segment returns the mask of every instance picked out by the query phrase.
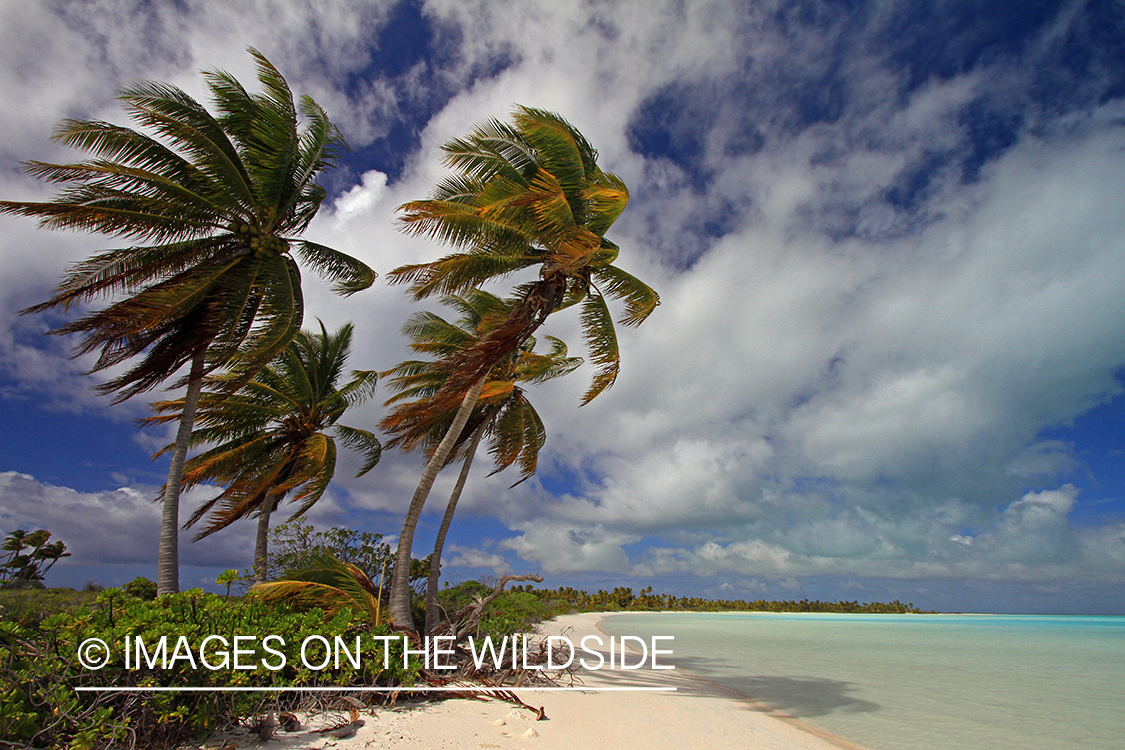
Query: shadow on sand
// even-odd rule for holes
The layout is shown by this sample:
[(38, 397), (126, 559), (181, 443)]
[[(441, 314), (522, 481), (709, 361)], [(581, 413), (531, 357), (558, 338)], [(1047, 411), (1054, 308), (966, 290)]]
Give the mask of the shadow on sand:
[[(880, 710), (881, 705), (850, 695), (855, 691), (851, 683), (816, 677), (795, 677), (760, 675), (729, 676), (715, 673), (713, 660), (686, 657), (675, 659), (676, 666), (698, 679), (762, 704), (772, 710), (798, 718), (813, 718), (838, 712), (847, 713), (868, 713)], [(682, 685), (678, 692), (689, 692)]]

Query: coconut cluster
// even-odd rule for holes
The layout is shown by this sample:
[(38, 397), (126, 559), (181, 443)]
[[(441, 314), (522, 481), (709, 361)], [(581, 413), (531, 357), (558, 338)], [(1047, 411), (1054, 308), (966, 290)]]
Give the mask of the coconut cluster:
[(289, 244), (283, 239), (276, 236), (264, 234), (259, 227), (249, 224), (238, 224), (231, 228), (234, 232), (247, 238), (249, 247), (254, 253), (255, 257), (261, 258), (270, 253), (283, 254), (289, 252)]

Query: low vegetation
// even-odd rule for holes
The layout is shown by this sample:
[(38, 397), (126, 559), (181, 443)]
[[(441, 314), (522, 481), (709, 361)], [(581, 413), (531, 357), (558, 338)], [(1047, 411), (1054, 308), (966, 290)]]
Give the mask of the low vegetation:
[[(394, 641), (388, 669), (382, 660), (361, 660), (357, 669), (345, 659), (317, 671), (305, 667), (298, 651), (306, 637), (316, 635), (332, 640), (338, 635), (353, 643), (356, 635), (388, 635), (387, 625), (372, 627), (367, 619), (345, 608), (330, 616), (318, 609), (300, 611), (286, 606), (265, 604), (253, 598), (231, 598), (195, 590), (144, 601), (117, 589), (107, 589), (74, 612), (56, 612), (36, 621), (0, 620), (0, 735), (19, 747), (86, 748), (117, 747), (169, 747), (243, 721), (269, 710), (280, 710), (298, 701), (300, 693), (212, 692), (79, 692), (75, 688), (295, 687), (414, 684), (417, 669), (404, 670)], [(212, 666), (234, 659), (232, 636), (243, 636), (240, 664), (249, 668), (205, 668), (199, 663), (204, 655), (175, 647), (181, 636), (195, 649), (210, 635), (227, 639), (212, 642), (205, 654)], [(80, 645), (93, 637), (109, 645), (110, 660), (102, 669), (83, 668), (78, 659)], [(143, 656), (130, 649), (130, 665), (126, 668), (126, 638), (134, 647), (138, 638), (148, 646)], [(266, 635), (284, 634), (284, 643), (263, 643)], [(155, 650), (163, 635), (167, 639), (164, 654), (158, 657)], [(285, 658), (265, 649), (268, 645)]]

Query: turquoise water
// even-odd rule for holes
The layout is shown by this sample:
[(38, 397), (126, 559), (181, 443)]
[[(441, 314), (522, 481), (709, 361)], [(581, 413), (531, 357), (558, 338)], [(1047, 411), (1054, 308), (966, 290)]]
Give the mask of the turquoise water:
[(872, 750), (1106, 750), (1125, 747), (1125, 617), (966, 615), (904, 615), (700, 614), (619, 614), (605, 619), (600, 626), (611, 635), (674, 635), (672, 662), (679, 667)]

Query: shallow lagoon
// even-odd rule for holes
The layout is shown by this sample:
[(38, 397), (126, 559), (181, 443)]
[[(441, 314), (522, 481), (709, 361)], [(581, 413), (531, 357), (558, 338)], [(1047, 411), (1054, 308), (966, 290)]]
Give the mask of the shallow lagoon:
[(600, 626), (611, 635), (672, 635), (675, 665), (872, 750), (1104, 750), (1125, 744), (1125, 617), (994, 615), (861, 615), (722, 613), (641, 613), (610, 616)]

